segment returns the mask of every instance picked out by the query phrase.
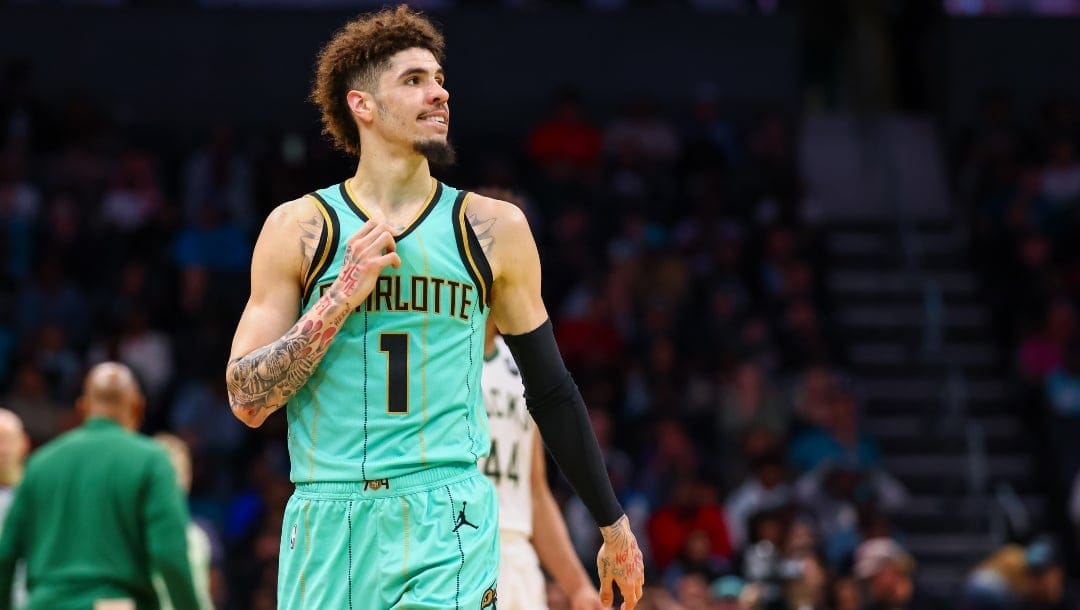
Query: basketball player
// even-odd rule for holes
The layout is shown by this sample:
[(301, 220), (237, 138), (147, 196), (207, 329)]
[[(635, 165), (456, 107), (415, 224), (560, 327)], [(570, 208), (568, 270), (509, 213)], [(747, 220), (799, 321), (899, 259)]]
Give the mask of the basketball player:
[(250, 297), (237, 329), (226, 374), (232, 411), (249, 426), (260, 426), (272, 412), (287, 406), (291, 476), (297, 488), (287, 504), (280, 552), (278, 603), (281, 608), (407, 608), (412, 609), (495, 608), (498, 565), (497, 501), (492, 484), (476, 467), (490, 447), (480, 383), (485, 320), (491, 314), (521, 370), (529, 408), (551, 452), (601, 528), (604, 543), (598, 555), (602, 600), (610, 604), (617, 583), (630, 610), (636, 606), (644, 579), (641, 554), (626, 517), (615, 498), (582, 398), (561, 360), (541, 297), (539, 256), (524, 214), (510, 203), (466, 193), (431, 178), (430, 166), (454, 159), (447, 137), (450, 113), (442, 66), (443, 37), (427, 19), (403, 6), (353, 20), (338, 31), (319, 55), (312, 98), (321, 109), (324, 129), (340, 148), (360, 158), (355, 176), (274, 209), (264, 225), (253, 254)]
[(575, 553), (560, 511), (548, 487), (543, 446), (525, 406), (524, 391), (519, 370), (506, 345), (495, 330), (493, 320), (489, 317), (485, 339), (482, 385), (491, 434), (491, 449), (481, 469), (495, 484), (499, 499), (500, 575), (497, 589), (499, 606), (502, 610), (546, 610), (544, 576), (540, 569), (541, 563), (570, 599), (573, 610), (599, 610), (604, 607)]

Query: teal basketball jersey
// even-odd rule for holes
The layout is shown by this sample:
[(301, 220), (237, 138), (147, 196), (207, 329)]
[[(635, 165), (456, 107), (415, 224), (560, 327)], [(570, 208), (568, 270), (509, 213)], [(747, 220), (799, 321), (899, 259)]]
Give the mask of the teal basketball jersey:
[[(410, 225), (395, 239), (402, 267), (383, 269), (369, 298), (347, 317), (316, 371), (287, 407), (292, 481), (298, 483), (336, 481), (383, 481), (435, 466), (474, 464), (489, 451), (488, 424), (480, 385), (487, 306), (492, 278), (490, 268), (463, 211), (468, 194), (434, 180), (429, 199)], [(302, 308), (306, 313), (335, 279), (343, 264), (345, 243), (370, 218), (345, 182), (310, 194), (324, 218), (324, 229), (303, 289)]]

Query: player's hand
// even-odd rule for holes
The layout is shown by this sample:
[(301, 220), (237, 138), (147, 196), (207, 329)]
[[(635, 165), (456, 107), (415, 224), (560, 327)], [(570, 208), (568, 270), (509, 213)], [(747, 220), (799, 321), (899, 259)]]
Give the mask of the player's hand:
[(571, 610), (605, 610), (605, 607), (594, 587), (590, 585), (586, 585), (571, 594), (570, 598), (571, 606)]
[(389, 226), (377, 221), (368, 221), (346, 241), (344, 262), (338, 277), (331, 287), (346, 304), (352, 309), (359, 307), (373, 290), (379, 274), (388, 265), (398, 269), (402, 263), (396, 251), (396, 244)]
[(604, 605), (610, 607), (614, 601), (613, 583), (618, 586), (624, 600), (621, 610), (634, 610), (642, 596), (644, 579), (643, 557), (635, 537), (630, 528), (628, 517), (624, 516), (610, 526), (600, 528), (604, 541), (599, 551), (597, 559), (600, 581), (600, 599)]

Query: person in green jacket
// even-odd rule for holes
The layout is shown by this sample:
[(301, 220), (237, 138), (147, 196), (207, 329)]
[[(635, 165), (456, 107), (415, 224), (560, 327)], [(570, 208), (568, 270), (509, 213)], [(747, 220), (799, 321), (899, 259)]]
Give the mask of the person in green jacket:
[(161, 606), (152, 584), (152, 573), (161, 574), (176, 610), (198, 608), (190, 567), (186, 540), (187, 508), (167, 453), (155, 442), (136, 433), (144, 411), (144, 400), (131, 370), (119, 363), (103, 363), (90, 370), (77, 406), (86, 423), (40, 448), (31, 457), (11, 505), (0, 541), (0, 610), (10, 610), (14, 568), (21, 558), (26, 564), (29, 598), (27, 610), (101, 610), (105, 608), (136, 610), (156, 610)]

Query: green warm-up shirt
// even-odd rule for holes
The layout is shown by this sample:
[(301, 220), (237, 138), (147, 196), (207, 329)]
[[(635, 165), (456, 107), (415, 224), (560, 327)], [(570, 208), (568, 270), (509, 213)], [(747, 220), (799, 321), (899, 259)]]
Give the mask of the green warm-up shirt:
[(186, 537), (187, 509), (166, 451), (151, 440), (126, 430), (111, 419), (91, 418), (82, 427), (64, 434), (35, 452), (29, 461), (7, 517), (0, 540), (0, 610), (11, 608), (11, 584), (16, 560), (23, 559), (26, 563), (29, 610), (90, 610), (98, 599), (132, 599), (139, 610), (155, 610), (160, 607), (150, 576), (157, 571), (164, 580), (174, 607), (180, 610), (198, 607), (188, 560)]

